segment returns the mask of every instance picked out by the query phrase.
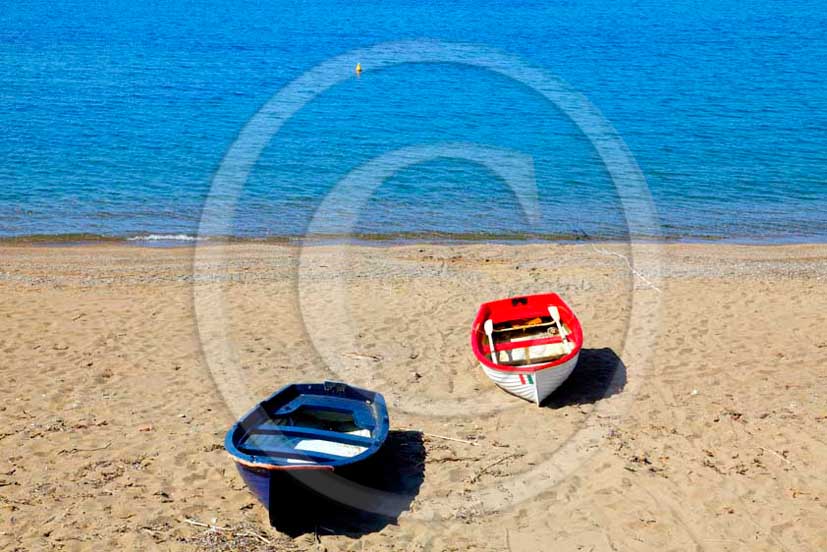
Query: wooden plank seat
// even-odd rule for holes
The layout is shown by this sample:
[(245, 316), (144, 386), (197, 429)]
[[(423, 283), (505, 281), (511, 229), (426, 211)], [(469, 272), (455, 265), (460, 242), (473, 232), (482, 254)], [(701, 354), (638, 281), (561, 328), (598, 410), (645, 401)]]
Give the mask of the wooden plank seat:
[[(526, 348), (535, 346), (559, 343), (564, 342), (560, 336), (551, 336), (549, 337), (527, 340), (507, 342), (503, 342), (495, 344), (495, 351), (499, 353), (500, 352)], [(490, 354), (490, 347), (486, 344), (482, 344), (482, 349), (485, 354)]]

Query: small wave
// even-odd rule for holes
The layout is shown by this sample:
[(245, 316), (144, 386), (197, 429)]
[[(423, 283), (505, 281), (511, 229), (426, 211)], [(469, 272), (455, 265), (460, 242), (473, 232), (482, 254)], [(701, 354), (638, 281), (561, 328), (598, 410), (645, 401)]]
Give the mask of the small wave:
[(127, 238), (127, 241), (183, 241), (187, 242), (198, 241), (204, 241), (209, 238), (203, 237), (193, 236), (185, 234), (149, 234), (147, 235), (140, 235)]

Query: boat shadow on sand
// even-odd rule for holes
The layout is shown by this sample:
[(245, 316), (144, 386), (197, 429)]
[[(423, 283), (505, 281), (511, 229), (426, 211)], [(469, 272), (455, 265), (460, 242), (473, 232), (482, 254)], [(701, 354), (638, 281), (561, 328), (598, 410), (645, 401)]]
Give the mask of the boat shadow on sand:
[(416, 431), (390, 431), (384, 446), (372, 457), (362, 463), (334, 471), (295, 471), (275, 474), (271, 484), (270, 524), (279, 531), (293, 537), (308, 533), (345, 535), (355, 538), (380, 530), (390, 524), (395, 524), (400, 514), (409, 509), (424, 479), (425, 451), (422, 434)]
[(581, 352), (577, 366), (563, 384), (541, 404), (545, 407), (552, 408), (583, 404), (592, 404), (602, 399), (622, 392), (627, 380), (626, 366), (612, 348), (588, 349), (583, 348)]

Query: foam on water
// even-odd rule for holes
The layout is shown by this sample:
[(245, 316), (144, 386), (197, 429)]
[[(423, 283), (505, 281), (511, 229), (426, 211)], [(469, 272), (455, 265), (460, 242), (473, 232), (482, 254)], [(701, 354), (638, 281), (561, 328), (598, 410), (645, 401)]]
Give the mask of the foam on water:
[(151, 234), (147, 235), (132, 236), (127, 238), (127, 241), (148, 242), (163, 241), (174, 242), (178, 241), (183, 242), (191, 242), (208, 240), (208, 237), (202, 237), (184, 234)]

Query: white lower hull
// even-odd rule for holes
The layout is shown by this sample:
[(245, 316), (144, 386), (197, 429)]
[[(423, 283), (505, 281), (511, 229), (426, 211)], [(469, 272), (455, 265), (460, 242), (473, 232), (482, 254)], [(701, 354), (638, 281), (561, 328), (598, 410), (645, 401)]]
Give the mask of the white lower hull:
[(534, 403), (539, 404), (560, 386), (569, 376), (577, 364), (579, 353), (564, 363), (534, 372), (512, 372), (493, 369), (481, 364), (483, 370), (492, 381), (507, 392)]

